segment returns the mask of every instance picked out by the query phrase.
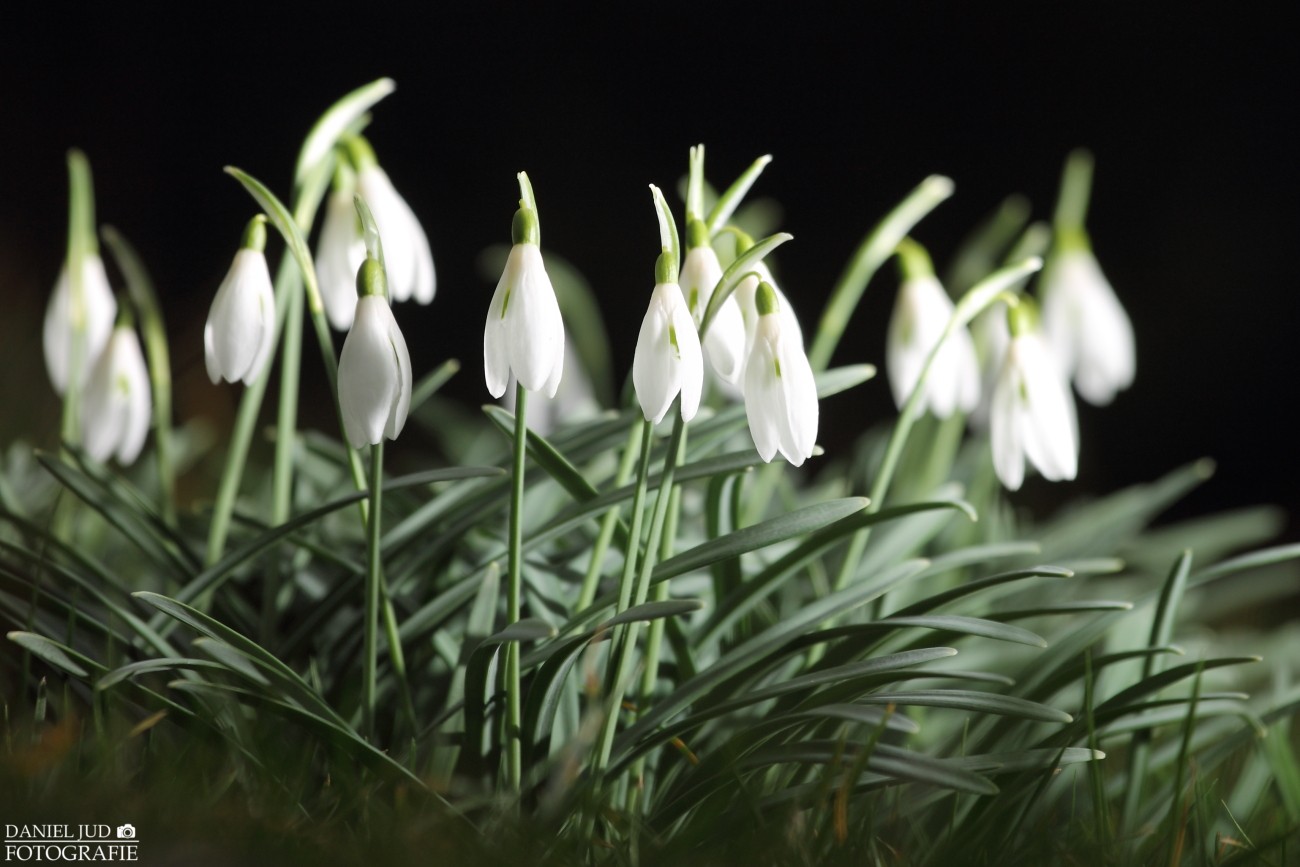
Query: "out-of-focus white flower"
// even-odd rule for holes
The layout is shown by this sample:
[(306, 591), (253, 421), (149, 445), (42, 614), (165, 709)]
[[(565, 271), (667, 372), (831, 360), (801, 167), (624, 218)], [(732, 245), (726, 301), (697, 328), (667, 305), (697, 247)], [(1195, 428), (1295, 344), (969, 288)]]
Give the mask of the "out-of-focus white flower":
[(540, 235), (535, 212), (528, 208), (519, 208), (513, 222), (513, 246), (489, 307), (484, 334), (485, 379), (489, 391), (496, 399), (505, 393), (511, 372), (528, 391), (544, 390), (548, 397), (555, 397), (564, 366), (565, 338), (564, 325), (555, 293), (544, 265), (538, 242)]
[(357, 171), (357, 192), (370, 208), (383, 243), (385, 264), (391, 300), (404, 301), (412, 297), (421, 304), (428, 304), (433, 300), (436, 290), (436, 273), (427, 237), (418, 219), (378, 163), (373, 151), (364, 138), (354, 137), (348, 143)]
[(645, 418), (656, 423), (660, 422), (679, 393), (681, 397), (680, 411), (682, 420), (689, 422), (697, 413), (703, 386), (703, 358), (695, 323), (679, 285), (674, 279), (675, 256), (666, 250), (659, 258), (656, 268), (656, 284), (641, 327), (634, 355), (633, 380), (637, 396)]
[(996, 300), (974, 319), (970, 327), (971, 337), (980, 366), (981, 383), (979, 400), (975, 409), (971, 411), (969, 419), (971, 426), (977, 430), (987, 430), (992, 395), (1010, 339), (1007, 323), (1007, 309), (1005, 303)]
[(383, 438), (396, 439), (405, 424), (412, 394), (412, 373), (407, 345), (392, 313), (385, 291), (384, 270), (375, 259), (367, 258), (359, 270), (357, 278), (358, 298), (354, 320), (341, 352), (338, 370), (338, 395), (346, 435), (353, 448), (378, 444)]
[(1042, 338), (1036, 322), (1037, 315), (1032, 300), (1022, 297), (1018, 306), (1010, 310), (1008, 316), (1011, 336), (993, 394), (990, 409), (991, 446), (995, 470), (1003, 485), (1010, 490), (1017, 490), (1023, 483), (1025, 457), (1050, 481), (1073, 479), (1077, 471), (1078, 445), (1073, 401), (1066, 382)]
[(351, 327), (357, 301), (355, 276), (366, 256), (366, 249), (354, 200), (355, 180), (345, 171), (327, 199), (324, 218), (317, 248), (315, 262), (321, 295), (331, 326), (343, 332)]
[(263, 251), (266, 237), (265, 218), (258, 214), (247, 226), (242, 247), (236, 254), (229, 271), (216, 292), (204, 330), (205, 362), (209, 377), (214, 384), (224, 378), (230, 382), (243, 381), (249, 385), (258, 377), (270, 357), (275, 337), (275, 304), (271, 281)]
[[(49, 376), (56, 391), (61, 395), (65, 394), (74, 375), (79, 386), (85, 384), (91, 368), (107, 344), (117, 312), (117, 305), (112, 293), (102, 260), (97, 253), (90, 253), (83, 258), (80, 303), (74, 306), (72, 281), (69, 276), (66, 262), (61, 270), (48, 304), (43, 327), (43, 348)], [(79, 306), (79, 315), (74, 323), (74, 314)]]
[[(933, 272), (929, 257), (921, 246), (907, 238), (897, 246), (904, 277), (900, 286), (887, 332), (886, 357), (891, 388), (896, 405), (900, 410), (910, 397), (930, 355), (943, 337), (954, 311), (954, 305)], [(978, 404), (980, 387), (978, 362), (969, 332), (963, 327), (954, 332), (939, 351), (930, 367), (919, 410), (929, 409), (937, 418), (946, 419), (956, 410), (970, 412)]]
[[(706, 227), (700, 220), (692, 219), (688, 223), (688, 248), (680, 274), (680, 287), (696, 327), (701, 324), (714, 290), (722, 276), (723, 272), (715, 252), (709, 244)], [(742, 372), (745, 356), (745, 324), (733, 293), (717, 311), (703, 340), (703, 348), (711, 366), (721, 379), (730, 384), (737, 383)]]
[(755, 305), (758, 315), (755, 340), (744, 371), (744, 397), (751, 436), (762, 459), (769, 462), (778, 450), (796, 467), (813, 454), (817, 434), (819, 409), (815, 380), (802, 345), (784, 332), (775, 290), (769, 283), (761, 282), (755, 293)]
[(1128, 388), (1134, 380), (1136, 363), (1134, 333), (1129, 318), (1084, 238), (1067, 238), (1048, 261), (1041, 283), (1043, 327), (1063, 373), (1072, 379), (1081, 396), (1094, 405), (1109, 405), (1117, 392)]
[(150, 379), (137, 335), (131, 323), (125, 322), (115, 327), (92, 369), (86, 386), (81, 413), (82, 442), (87, 453), (96, 461), (105, 462), (113, 455), (122, 466), (130, 465), (138, 456), (146, 439), (151, 422), (152, 404)]

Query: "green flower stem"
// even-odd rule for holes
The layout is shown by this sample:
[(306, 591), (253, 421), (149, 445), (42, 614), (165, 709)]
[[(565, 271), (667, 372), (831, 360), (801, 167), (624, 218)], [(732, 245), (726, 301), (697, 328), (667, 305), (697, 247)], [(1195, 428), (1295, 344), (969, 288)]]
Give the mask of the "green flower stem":
[(1092, 154), (1087, 149), (1079, 148), (1069, 154), (1063, 168), (1060, 190), (1053, 218), (1053, 226), (1058, 233), (1082, 230), (1085, 221), (1090, 199), (1094, 161)]
[(78, 373), (81, 368), (85, 351), (86, 317), (83, 280), (85, 258), (98, 252), (95, 230), (95, 216), (93, 183), (90, 166), (83, 152), (75, 148), (68, 151), (67, 162), (69, 177), (69, 224), (67, 254), (65, 266), (70, 285), (69, 316), (72, 334), (68, 381), (63, 404), (61, 435), (64, 441), (75, 444), (80, 441), (79, 413), (80, 383)]
[[(657, 679), (666, 619), (658, 618), (650, 623), (646, 640), (645, 659), (636, 706), (638, 715), (648, 707), (653, 697)], [(672, 485), (658, 553), (659, 562), (665, 561), (673, 556), (680, 515), (682, 491), (681, 484)], [(637, 759), (630, 768), (630, 778), (634, 784), (629, 789), (629, 810), (634, 812), (638, 804), (643, 808), (648, 801), (648, 792), (643, 778), (646, 758), (642, 756)], [(687, 432), (679, 416), (674, 428), (681, 427), (680, 443), (676, 455), (676, 464), (684, 463), (687, 441)], [(671, 581), (664, 581), (654, 586), (653, 601), (667, 601), (670, 596)], [(662, 487), (659, 499), (663, 499)], [(634, 804), (633, 798), (640, 799)]]
[(370, 504), (367, 526), (367, 567), (366, 578), (362, 702), (363, 720), (362, 727), (364, 736), (373, 739), (375, 732), (375, 711), (378, 619), (380, 603), (380, 587), (382, 579), (381, 543), (383, 439), (371, 447)]
[[(513, 444), (511, 504), (509, 518), (507, 612), (507, 626), (520, 620), (522, 583), (522, 531), (525, 463), (527, 438), (526, 415), (527, 390), (517, 381), (515, 405), (516, 420)], [(518, 791), (522, 775), (522, 746), (520, 736), (522, 700), (520, 683), (519, 642), (512, 641), (506, 644), (505, 679), (507, 706), (505, 732), (506, 742), (505, 747), (508, 785), (510, 791)]]
[(870, 279), (884, 262), (893, 254), (896, 247), (916, 223), (953, 193), (953, 183), (948, 177), (933, 175), (927, 178), (875, 227), (859, 246), (833, 291), (821, 318), (817, 333), (808, 356), (814, 373), (825, 370)]
[[(672, 495), (674, 475), (683, 438), (685, 425), (679, 412), (679, 400), (675, 400), (670, 412), (674, 417), (674, 424), (665, 457), (661, 484), (657, 495), (639, 577), (629, 604), (640, 605), (647, 601), (651, 575), (655, 566), (657, 550), (662, 542), (665, 523)], [(611, 713), (605, 724), (601, 744), (599, 769), (603, 771), (609, 756), (622, 702), (622, 695), (632, 671), (633, 656), (641, 624), (635, 621), (622, 627), (615, 641), (615, 651), (611, 657), (613, 678), (610, 682), (612, 692)], [(639, 526), (634, 525), (629, 535), (629, 562), (635, 549), (635, 540), (639, 538)], [(625, 563), (625, 580), (634, 570), (634, 564)], [(644, 476), (638, 480), (638, 495), (645, 483)], [(643, 454), (648, 453), (649, 440), (648, 430)], [(628, 607), (620, 597), (620, 612)], [(648, 469), (648, 461), (643, 457), (642, 468)]]
[[(639, 424), (640, 430), (640, 456), (637, 469), (637, 482), (631, 509), (628, 538), (624, 559), (617, 612), (623, 611), (630, 607), (635, 585), (638, 547), (641, 536), (644, 507), (648, 486), (650, 455), (653, 444), (653, 421), (643, 419)], [(593, 760), (593, 771), (601, 774), (608, 763), (617, 724), (620, 696), (609, 704), (610, 713), (602, 729)], [(615, 627), (614, 642), (615, 652), (611, 654), (606, 680), (606, 690), (612, 693), (617, 691), (620, 679), (622, 641), (628, 629), (627, 625)]]
[(170, 527), (176, 526), (174, 449), (172, 439), (172, 382), (165, 322), (151, 278), (134, 248), (113, 226), (107, 225), (102, 228), (103, 237), (126, 281), (128, 292), (139, 314), (145, 345), (152, 388), (155, 443), (164, 522)]
[[(618, 523), (621, 510), (616, 504), (605, 514), (596, 540), (593, 546), (592, 553), (574, 612), (576, 614), (588, 608), (592, 603), (598, 590), (602, 564)], [(631, 428), (613, 483), (614, 488), (621, 488), (630, 482), (634, 465), (642, 440), (642, 425), (634, 424)]]
[[(280, 389), (273, 468), (270, 527), (280, 526), (290, 517), (293, 481), (293, 460), (299, 391), (303, 322), (303, 293), (300, 289), (290, 293), (283, 330), (281, 346)], [(270, 650), (275, 633), (282, 564), (279, 554), (281, 549), (278, 545), (268, 553), (263, 592), (263, 603), (261, 623), (261, 644)]]

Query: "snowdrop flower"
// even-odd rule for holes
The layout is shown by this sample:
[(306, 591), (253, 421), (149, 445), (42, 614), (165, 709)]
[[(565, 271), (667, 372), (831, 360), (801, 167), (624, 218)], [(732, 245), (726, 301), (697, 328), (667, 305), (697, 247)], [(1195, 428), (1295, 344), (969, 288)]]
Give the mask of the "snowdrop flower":
[(563, 370), (565, 346), (564, 325), (554, 290), (545, 269), (539, 246), (540, 232), (536, 214), (532, 209), (521, 207), (515, 214), (512, 227), (513, 245), (489, 307), (484, 335), (485, 378), (488, 389), (495, 399), (504, 395), (511, 372), (528, 391), (544, 391), (548, 397), (555, 397)]
[(816, 386), (810, 365), (800, 343), (785, 333), (775, 290), (768, 282), (761, 282), (755, 293), (755, 305), (758, 315), (755, 341), (744, 370), (744, 395), (750, 431), (758, 452), (764, 461), (770, 461), (778, 449), (792, 465), (799, 466), (812, 455), (817, 434), (819, 409)]
[(1025, 457), (1050, 481), (1072, 479), (1076, 476), (1078, 452), (1074, 406), (1066, 381), (1061, 374), (1037, 327), (1037, 315), (1032, 299), (1023, 296), (1018, 305), (1007, 312), (1011, 337), (993, 393), (990, 410), (991, 445), (995, 470), (1006, 489), (1017, 491), (1023, 482)]
[(316, 253), (316, 270), (322, 298), (330, 323), (336, 330), (345, 331), (351, 327), (357, 302), (355, 276), (366, 256), (366, 249), (356, 209), (354, 205), (355, 177), (346, 166), (341, 165), (332, 191), (326, 203), (325, 214)]
[(378, 163), (373, 150), (365, 139), (358, 136), (348, 142), (357, 173), (357, 192), (370, 208), (380, 235), (383, 239), (385, 266), (387, 270), (392, 301), (405, 301), (412, 297), (420, 304), (428, 304), (433, 300), (436, 289), (436, 273), (427, 237), (419, 221)]
[(61, 270), (47, 308), (43, 329), (43, 347), (48, 373), (55, 389), (61, 396), (67, 392), (70, 381), (74, 379), (79, 387), (84, 385), (92, 365), (102, 352), (110, 337), (117, 309), (102, 260), (97, 253), (91, 252), (83, 258), (79, 304), (74, 304), (73, 289), (66, 262)]
[(214, 384), (223, 379), (233, 383), (242, 380), (246, 385), (255, 381), (269, 360), (275, 339), (276, 311), (270, 276), (263, 251), (266, 239), (265, 218), (258, 214), (247, 226), (241, 248), (236, 254), (229, 271), (216, 292), (204, 330), (205, 363), (209, 377)]
[[(687, 251), (680, 275), (680, 285), (696, 327), (701, 323), (713, 293), (723, 273), (716, 254), (709, 243), (707, 228), (701, 220), (688, 219)], [(738, 383), (745, 357), (745, 325), (733, 293), (722, 305), (712, 321), (702, 344), (711, 366), (721, 379), (730, 384)]]
[(151, 422), (152, 404), (150, 379), (139, 341), (129, 314), (129, 306), (123, 305), (124, 315), (116, 326), (91, 370), (84, 395), (81, 416), (82, 440), (86, 452), (96, 461), (104, 462), (114, 455), (122, 466), (133, 464), (143, 447)]
[(1041, 291), (1043, 326), (1063, 374), (1072, 378), (1081, 396), (1094, 405), (1102, 406), (1110, 403), (1117, 392), (1131, 386), (1135, 375), (1135, 339), (1130, 320), (1101, 269), (1082, 230), (1058, 234), (1057, 247), (1043, 274)]
[(677, 280), (675, 255), (666, 248), (656, 262), (656, 283), (640, 331), (634, 357), (633, 380), (637, 396), (645, 418), (657, 424), (662, 420), (676, 397), (681, 396), (680, 412), (683, 422), (689, 422), (698, 410), (703, 384), (703, 357), (695, 323)]
[[(954, 305), (935, 275), (928, 255), (920, 244), (905, 238), (897, 247), (904, 279), (900, 286), (887, 333), (886, 357), (890, 383), (896, 405), (901, 410), (910, 397), (932, 352), (942, 338), (954, 311)], [(980, 388), (978, 363), (970, 333), (963, 327), (952, 334), (936, 356), (930, 368), (919, 410), (929, 409), (938, 419), (947, 419), (956, 410), (968, 413), (978, 405)]]
[(346, 435), (353, 448), (379, 444), (383, 438), (396, 439), (404, 425), (408, 414), (412, 390), (412, 373), (407, 345), (393, 315), (387, 296), (384, 269), (377, 260), (367, 257), (358, 271), (356, 282), (358, 296), (353, 323), (342, 348), (338, 370), (338, 395)]
[(1010, 339), (1010, 334), (1007, 324), (1007, 308), (1003, 301), (995, 301), (976, 317), (970, 325), (970, 333), (980, 365), (981, 379), (979, 402), (968, 418), (973, 429), (987, 431), (991, 398)]

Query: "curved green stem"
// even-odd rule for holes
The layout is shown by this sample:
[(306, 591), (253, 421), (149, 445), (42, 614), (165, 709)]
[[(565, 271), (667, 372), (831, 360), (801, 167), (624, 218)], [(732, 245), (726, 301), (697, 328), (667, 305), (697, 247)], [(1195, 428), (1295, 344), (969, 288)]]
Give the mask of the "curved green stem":
[[(611, 507), (604, 517), (597, 537), (574, 611), (575, 614), (584, 610), (592, 604), (599, 587), (602, 565), (617, 526), (621, 511), (620, 506), (616, 505)], [(642, 425), (634, 424), (630, 430), (628, 439), (613, 482), (614, 488), (620, 488), (627, 485), (631, 479), (634, 462), (638, 454), (641, 441)]]
[[(509, 518), (508, 559), (507, 626), (520, 620), (522, 583), (522, 531), (525, 459), (527, 438), (526, 415), (527, 390), (516, 382), (515, 427), (513, 444), (511, 504)], [(519, 642), (513, 641), (506, 645), (505, 673), (507, 706), (505, 730), (505, 749), (509, 791), (518, 791), (522, 774), (522, 747), (520, 736), (522, 698), (520, 691)]]
[(364, 647), (362, 699), (363, 723), (363, 734), (373, 739), (375, 732), (375, 712), (378, 620), (382, 574), (381, 549), (383, 439), (371, 448), (370, 504), (367, 532), (367, 564), (365, 602)]

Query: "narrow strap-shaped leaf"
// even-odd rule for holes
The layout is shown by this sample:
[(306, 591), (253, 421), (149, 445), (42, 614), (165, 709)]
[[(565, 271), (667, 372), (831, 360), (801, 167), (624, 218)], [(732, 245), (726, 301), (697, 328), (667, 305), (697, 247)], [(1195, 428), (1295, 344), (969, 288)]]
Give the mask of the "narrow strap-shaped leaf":
[(947, 758), (944, 763), (951, 767), (970, 769), (994, 765), (987, 773), (1003, 774), (1062, 767), (1071, 764), (1106, 759), (1106, 753), (1100, 750), (1070, 747), (1063, 749), (1030, 749), (1008, 752)]
[(248, 689), (215, 683), (180, 680), (169, 683), (170, 688), (184, 691), (237, 698), (298, 724), (334, 743), (368, 768), (388, 778), (396, 778), (425, 787), (424, 782), (410, 771), (364, 740), (349, 727), (300, 707)]
[(346, 722), (310, 685), (287, 665), (256, 643), (204, 613), (181, 602), (156, 593), (142, 591), (132, 594), (167, 615), (205, 635), (238, 649), (270, 671), (276, 673), (291, 690), (291, 697), (305, 708), (324, 716), (340, 726), (350, 729)]
[[(1063, 667), (1050, 678), (1044, 681), (1031, 693), (1025, 696), (1039, 700), (1045, 700), (1083, 676), (1085, 666), (1082, 654), (1070, 666)], [(1098, 672), (1111, 665), (1134, 659), (1144, 658), (1150, 655), (1163, 654), (1183, 655), (1184, 651), (1181, 647), (1170, 645), (1156, 648), (1142, 648), (1095, 657), (1090, 661), (1093, 671)]]
[[(867, 767), (876, 772), (976, 795), (993, 795), (998, 793), (998, 787), (990, 781), (970, 771), (950, 765), (940, 759), (882, 744), (877, 744), (867, 762)], [(757, 767), (784, 762), (813, 763), (830, 763), (837, 753), (835, 741), (797, 741), (764, 747), (742, 760), (739, 767)], [(851, 760), (853, 753), (845, 756)]]
[(464, 684), (464, 736), (463, 751), (474, 760), (478, 760), (482, 753), (482, 737), (486, 716), (486, 699), (488, 674), (491, 663), (501, 645), (508, 642), (533, 640), (552, 636), (555, 631), (551, 625), (537, 618), (526, 618), (510, 625), (504, 630), (483, 640), (470, 656), (466, 668)]
[(1188, 588), (1198, 587), (1222, 577), (1249, 569), (1270, 565), (1292, 559), (1300, 558), (1300, 543), (1296, 543), (1263, 549), (1235, 557), (1199, 571), (1189, 581)]
[(1031, 608), (992, 612), (984, 615), (986, 619), (1001, 622), (1007, 622), (1035, 617), (1083, 613), (1095, 611), (1127, 611), (1133, 609), (1133, 604), (1129, 602), (1105, 600), (1085, 600)]
[(209, 660), (189, 658), (162, 658), (144, 660), (126, 665), (113, 670), (99, 678), (94, 686), (98, 690), (106, 689), (137, 675), (176, 668), (204, 668), (224, 670), (228, 668), (221, 663)]
[(877, 708), (856, 704), (837, 703), (824, 705), (794, 714), (799, 717), (838, 719), (865, 725), (875, 726), (884, 721), (887, 729), (913, 734), (920, 732), (920, 727), (908, 717), (896, 714), (890, 714)]
[[(267, 531), (224, 557), (210, 568), (203, 571), (181, 589), (176, 596), (177, 601), (187, 602), (216, 587), (241, 565), (291, 533), (320, 519), (325, 516), (355, 503), (369, 496), (368, 491), (357, 491), (338, 498)], [(496, 467), (454, 467), (445, 469), (433, 470), (394, 478), (384, 484), (383, 488), (385, 492), (436, 482), (482, 476), (501, 476), (505, 472)], [(157, 618), (149, 624), (156, 629), (161, 627), (162, 621)]]
[(161, 569), (175, 576), (186, 578), (194, 574), (191, 566), (173, 550), (166, 545), (129, 509), (108, 495), (81, 472), (48, 454), (39, 452), (35, 455), (44, 468), (71, 492), (97, 512)]
[(848, 497), (812, 505), (714, 539), (683, 552), (658, 564), (652, 573), (652, 582), (657, 583), (753, 551), (799, 536), (819, 530), (866, 508), (870, 501), (861, 497)]
[(928, 560), (913, 560), (900, 564), (874, 582), (854, 585), (808, 604), (793, 616), (772, 626), (734, 648), (692, 679), (682, 684), (666, 699), (653, 707), (615, 740), (615, 752), (622, 752), (646, 734), (669, 720), (705, 692), (826, 619), (857, 607), (879, 596), (898, 584), (917, 574), (929, 565)]
[(747, 273), (768, 254), (787, 241), (794, 238), (788, 233), (778, 232), (759, 241), (739, 256), (735, 260), (723, 273), (713, 291), (698, 330), (700, 338), (704, 337), (713, 320), (722, 306), (731, 295)]
[(634, 622), (646, 622), (658, 619), (678, 616), (699, 610), (704, 607), (704, 603), (695, 599), (671, 600), (653, 601), (632, 606), (599, 625), (596, 630), (608, 629), (618, 625)]
[(1073, 717), (1069, 714), (1049, 706), (1016, 697), (986, 692), (963, 690), (940, 690), (936, 689), (889, 693), (874, 693), (858, 698), (858, 703), (882, 705), (923, 706), (958, 709), (979, 713), (988, 713), (1042, 722), (1067, 724), (1073, 722)]
[(732, 625), (804, 566), (844, 538), (866, 527), (893, 520), (913, 513), (938, 509), (963, 509), (962, 505), (954, 500), (910, 504), (881, 510), (873, 513), (858, 511), (821, 529), (750, 579), (719, 602), (708, 619), (698, 630), (694, 643), (697, 647), (708, 645), (718, 640)]
[(271, 682), (258, 669), (254, 661), (248, 656), (221, 642), (208, 638), (201, 638), (194, 641), (194, 646), (206, 653), (215, 661), (221, 664), (228, 669), (237, 673), (263, 687), (270, 686)]
[(773, 159), (769, 153), (759, 157), (721, 194), (705, 220), (706, 227), (711, 238), (716, 236), (726, 225), (728, 221), (768, 163)]
[(961, 635), (970, 635), (1038, 647), (1047, 647), (1047, 642), (1042, 637), (1030, 631), (993, 620), (955, 615), (919, 615), (907, 617), (890, 617), (855, 627), (844, 627), (858, 631), (891, 630), (911, 627), (938, 630)]
[(874, 378), (877, 372), (875, 365), (869, 364), (852, 364), (814, 373), (817, 390), (817, 395), (819, 400), (838, 394)]
[(1031, 568), (1008, 571), (971, 582), (934, 595), (896, 612), (891, 616), (898, 617), (906, 617), (924, 614), (960, 598), (1000, 584), (1036, 577), (1067, 578), (1074, 574), (1070, 570), (1051, 566), (1036, 566)]
[[(546, 659), (532, 679), (524, 705), (521, 724), (525, 749), (531, 752), (544, 736), (550, 732), (567, 677), (583, 650), (592, 639), (586, 634), (563, 640)], [(536, 762), (540, 758), (534, 754), (531, 761)]]
[(9, 639), (52, 666), (81, 678), (89, 678), (90, 672), (72, 658), (72, 651), (58, 643), (34, 633), (21, 631), (13, 631), (6, 634)]
[(321, 160), (327, 156), (337, 141), (366, 111), (393, 91), (396, 83), (390, 78), (385, 77), (376, 80), (349, 93), (335, 103), (318, 119), (305, 139), (299, 155), (295, 171), (295, 184), (300, 186)]

